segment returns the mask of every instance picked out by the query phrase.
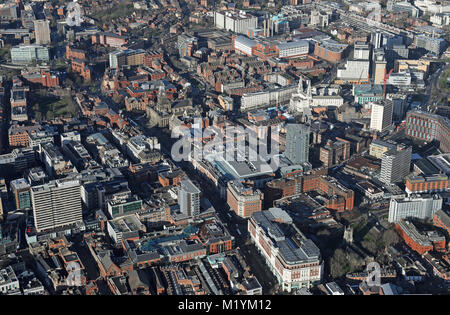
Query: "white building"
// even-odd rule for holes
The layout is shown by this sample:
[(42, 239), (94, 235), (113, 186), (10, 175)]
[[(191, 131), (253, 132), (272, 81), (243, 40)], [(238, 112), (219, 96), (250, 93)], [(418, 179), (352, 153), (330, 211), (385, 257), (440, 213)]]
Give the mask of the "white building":
[(278, 105), (282, 105), (289, 102), (292, 95), (296, 91), (297, 87), (296, 85), (291, 85), (283, 87), (265, 90), (265, 91), (250, 93), (245, 93), (241, 98), (241, 111), (247, 111), (255, 109)]
[(276, 45), (279, 51), (279, 57), (282, 58), (290, 58), (298, 56), (300, 56), (308, 54), (309, 50), (309, 44), (308, 42), (304, 40), (300, 40), (300, 41), (287, 42)]
[(35, 186), (31, 188), (31, 198), (33, 207), (34, 223), (37, 231), (40, 232), (48, 229), (52, 229), (78, 223), (82, 223), (82, 207), (80, 185), (78, 181), (72, 180), (55, 180), (43, 185)]
[(230, 11), (226, 11), (214, 12), (214, 23), (217, 28), (221, 29), (225, 29), (235, 33), (242, 34), (247, 34), (248, 29), (252, 28), (256, 28), (258, 25), (258, 18), (244, 11), (234, 11), (228, 10)]
[(352, 58), (359, 60), (369, 60), (370, 56), (370, 52), (371, 50), (369, 44), (358, 42), (356, 42), (354, 46), (354, 57)]
[(246, 55), (251, 56), (252, 56), (252, 48), (256, 46), (257, 42), (253, 40), (241, 35), (239, 35), (234, 38), (234, 47), (235, 51), (246, 54)]
[(347, 61), (344, 67), (338, 67), (337, 72), (337, 78), (341, 80), (347, 80), (352, 81), (365, 80), (369, 78), (370, 61), (366, 60), (347, 60)]
[(388, 221), (392, 223), (393, 222), (397, 222), (403, 219), (411, 218), (424, 219), (431, 219), (438, 210), (442, 209), (442, 205), (443, 201), (442, 197), (438, 195), (424, 195), (420, 196), (416, 195), (412, 195), (414, 196), (399, 199), (395, 198), (391, 199), (390, 203)]
[(18, 279), (14, 271), (11, 266), (8, 266), (4, 269), (0, 270), (0, 291), (1, 295), (20, 295), (20, 287)]
[[(322, 280), (323, 266), (320, 250), (311, 240), (306, 238), (300, 230), (293, 223), (292, 219), (285, 210), (277, 208), (271, 208), (268, 210), (254, 213), (248, 222), (248, 230), (252, 241), (265, 259), (268, 266), (277, 279), (282, 289), (289, 292), (297, 289), (308, 288), (318, 283)], [(283, 228), (279, 224), (283, 222)]]
[(380, 177), (380, 181), (386, 184), (389, 184), (403, 181), (404, 178), (409, 174), (410, 170), (411, 157), (412, 151), (412, 147), (407, 147), (401, 144), (383, 153), (382, 158)]
[(371, 112), (370, 129), (375, 130), (381, 132), (389, 128), (392, 124), (393, 110), (393, 102), (388, 100), (383, 101), (378, 103), (371, 103)]
[(178, 196), (178, 203), (180, 207), (181, 212), (185, 214), (189, 217), (194, 217), (199, 215), (200, 211), (200, 195), (201, 191), (188, 179), (183, 179), (180, 183), (179, 187)]

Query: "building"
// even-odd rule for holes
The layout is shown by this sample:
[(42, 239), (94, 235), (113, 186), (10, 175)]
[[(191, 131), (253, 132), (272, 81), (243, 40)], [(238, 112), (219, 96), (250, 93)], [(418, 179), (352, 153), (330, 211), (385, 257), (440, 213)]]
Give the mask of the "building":
[(350, 149), (351, 145), (349, 141), (341, 138), (336, 138), (336, 141), (329, 140), (325, 146), (320, 147), (320, 160), (325, 167), (329, 168), (334, 165), (342, 163), (350, 158)]
[(34, 61), (38, 63), (44, 62), (48, 62), (50, 59), (49, 53), (49, 49), (46, 47), (38, 45), (19, 45), (11, 48), (11, 55), (12, 63), (17, 64), (28, 64), (34, 62)]
[(419, 140), (430, 142), (436, 139), (440, 144), (440, 149), (444, 152), (450, 152), (450, 120), (442, 116), (416, 110), (407, 112), (406, 119), (406, 135)]
[(382, 132), (386, 130), (392, 126), (393, 108), (393, 102), (389, 100), (383, 100), (383, 101), (371, 104), (371, 112), (370, 129), (377, 131)]
[(36, 20), (34, 21), (34, 25), (36, 44), (39, 45), (47, 45), (51, 43), (50, 28), (50, 22), (47, 20)]
[(258, 24), (258, 18), (244, 11), (233, 11), (230, 10), (226, 11), (214, 11), (214, 26), (220, 29), (224, 29), (235, 33), (242, 34), (247, 34), (248, 29), (257, 28)]
[(31, 209), (32, 205), (31, 206), (30, 186), (28, 182), (23, 178), (22, 178), (11, 181), (10, 185), (12, 194), (13, 194), (15, 201), (16, 209)]
[(372, 82), (376, 85), (379, 85), (384, 84), (384, 80), (386, 73), (386, 67), (387, 63), (384, 50), (385, 49), (382, 48), (374, 50), (373, 63), (373, 68), (372, 72), (374, 81)]
[(430, 37), (425, 35), (420, 35), (415, 37), (415, 43), (416, 47), (421, 48), (423, 48), (435, 54), (436, 55), (440, 55), (446, 48), (447, 44), (445, 39), (441, 38), (434, 37)]
[(315, 55), (320, 58), (330, 62), (335, 63), (341, 60), (345, 57), (345, 52), (348, 46), (348, 45), (339, 43), (333, 40), (329, 39), (330, 40), (322, 40), (315, 43), (314, 54)]
[(448, 213), (443, 211), (441, 208), (440, 210), (436, 211), (433, 218), (433, 222), (434, 226), (438, 227), (446, 231), (447, 236), (449, 236), (450, 238), (450, 217)]
[(359, 60), (369, 60), (371, 51), (371, 49), (368, 43), (359, 42), (355, 42), (354, 47), (354, 51), (353, 58)]
[(301, 164), (309, 162), (309, 144), (310, 130), (309, 126), (302, 124), (286, 124), (286, 146), (285, 155), (292, 163), (297, 164)]
[(187, 57), (185, 56), (191, 57), (198, 48), (198, 38), (194, 36), (190, 36), (185, 34), (182, 34), (178, 36), (177, 41), (177, 45), (180, 58), (181, 57)]
[(21, 295), (19, 281), (12, 267), (8, 265), (5, 269), (1, 269), (0, 272), (0, 293), (3, 295)]
[(442, 209), (442, 205), (443, 201), (442, 197), (438, 195), (425, 195), (419, 196), (415, 195), (410, 197), (400, 198), (392, 198), (390, 202), (388, 221), (392, 223), (393, 222), (398, 222), (403, 219), (408, 219), (412, 218), (421, 219), (432, 219), (434, 215), (438, 210)]
[(241, 102), (240, 111), (244, 112), (260, 108), (265, 108), (278, 105), (281, 106), (289, 103), (292, 95), (294, 93), (297, 91), (297, 85), (292, 84), (290, 85), (284, 86), (277, 88), (272, 88), (257, 92), (244, 93), (241, 98)]
[(378, 102), (382, 100), (383, 96), (383, 88), (381, 84), (354, 84), (352, 90), (352, 94), (354, 97), (354, 102), (363, 105), (372, 102)]
[(369, 81), (369, 77), (370, 61), (368, 60), (364, 60), (348, 59), (344, 66), (339, 66), (337, 69), (337, 81), (345, 83), (360, 83)]
[(268, 266), (277, 279), (282, 289), (289, 292), (300, 289), (304, 287), (308, 288), (322, 281), (323, 265), (321, 254), (319, 249), (311, 240), (306, 238), (303, 234), (293, 223), (292, 219), (285, 210), (277, 208), (271, 208), (268, 210), (254, 213), (248, 222), (248, 231), (252, 241), (265, 259)]
[(445, 251), (446, 246), (446, 242), (445, 237), (441, 235), (435, 231), (429, 231), (423, 232), (419, 231), (417, 227), (411, 221), (403, 220), (396, 223), (396, 230), (398, 233), (409, 247), (421, 255), (429, 251)]
[(260, 190), (249, 187), (244, 186), (240, 181), (237, 180), (233, 181), (229, 181), (227, 186), (227, 202), (231, 210), (235, 212), (239, 216), (245, 218), (250, 217), (253, 213), (258, 212), (262, 210), (262, 206), (264, 195)]
[(108, 200), (107, 205), (107, 211), (112, 218), (122, 217), (121, 216), (132, 214), (143, 210), (143, 202), (135, 196), (131, 196), (130, 194), (118, 195), (114, 195), (112, 199)]
[(82, 223), (82, 206), (80, 188), (79, 182), (75, 180), (54, 180), (46, 184), (35, 186), (31, 188), (31, 197), (33, 208), (34, 222), (37, 232), (40, 232), (70, 225), (78, 223)]
[(389, 184), (403, 181), (405, 177), (409, 174), (410, 170), (411, 157), (412, 153), (412, 147), (407, 147), (402, 144), (400, 144), (385, 153), (383, 153), (382, 158), (381, 168), (380, 181), (386, 184)]
[(406, 177), (405, 184), (406, 187), (405, 190), (408, 194), (423, 193), (428, 193), (443, 192), (448, 189), (448, 176), (441, 174), (435, 174), (433, 175), (417, 175), (419, 176), (410, 175)]
[(417, 18), (419, 15), (419, 10), (417, 7), (406, 1), (393, 1), (391, 0), (387, 2), (387, 10), (392, 12), (398, 14), (405, 12), (410, 16), (413, 18)]
[(179, 185), (178, 198), (178, 203), (180, 207), (181, 212), (189, 217), (197, 217), (200, 213), (200, 195), (201, 191), (187, 178), (186, 178), (181, 181)]
[(396, 147), (397, 144), (395, 142), (383, 141), (378, 139), (374, 139), (369, 146), (369, 155), (370, 155), (377, 158), (378, 159), (382, 159), (383, 154), (388, 151)]

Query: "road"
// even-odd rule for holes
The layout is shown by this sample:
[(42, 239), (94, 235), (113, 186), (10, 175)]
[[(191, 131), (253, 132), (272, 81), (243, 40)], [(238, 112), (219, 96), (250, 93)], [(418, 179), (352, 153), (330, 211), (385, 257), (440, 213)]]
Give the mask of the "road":
[[(264, 259), (253, 244), (250, 241), (247, 229), (248, 220), (238, 217), (234, 212), (230, 210), (225, 200), (221, 199), (217, 191), (214, 186), (206, 181), (202, 174), (192, 168), (190, 162), (174, 162), (176, 166), (180, 167), (189, 177), (191, 180), (202, 184), (202, 188), (203, 196), (207, 197), (216, 210), (217, 214), (221, 220), (235, 239), (235, 247), (239, 247), (244, 258), (251, 268), (251, 272), (255, 275), (262, 285), (264, 294), (274, 293), (274, 287), (277, 282), (273, 275), (265, 264)], [(164, 133), (161, 129), (148, 127), (148, 120), (144, 117), (135, 120), (142, 132), (148, 136), (157, 136), (161, 144), (161, 151), (166, 155), (170, 156), (171, 149), (171, 145), (174, 139), (171, 139), (168, 134)], [(258, 255), (259, 259), (255, 259)]]

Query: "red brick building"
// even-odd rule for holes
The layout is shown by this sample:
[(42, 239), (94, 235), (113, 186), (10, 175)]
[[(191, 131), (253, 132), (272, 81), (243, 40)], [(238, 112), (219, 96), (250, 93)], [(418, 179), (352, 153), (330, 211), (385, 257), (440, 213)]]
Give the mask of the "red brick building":
[(395, 229), (409, 247), (421, 255), (429, 251), (445, 251), (446, 246), (446, 242), (445, 238), (434, 231), (433, 232), (421, 233), (413, 223), (407, 220), (396, 223)]
[(264, 199), (264, 194), (258, 189), (254, 190), (253, 188), (244, 186), (241, 182), (237, 181), (229, 181), (227, 189), (227, 202), (230, 207), (237, 215), (241, 217), (246, 218), (250, 217), (254, 212), (258, 212), (262, 210), (262, 203)]
[(448, 176), (440, 174), (436, 174), (434, 175), (407, 176), (405, 181), (406, 191), (409, 193), (420, 193), (439, 192), (444, 191), (448, 189)]

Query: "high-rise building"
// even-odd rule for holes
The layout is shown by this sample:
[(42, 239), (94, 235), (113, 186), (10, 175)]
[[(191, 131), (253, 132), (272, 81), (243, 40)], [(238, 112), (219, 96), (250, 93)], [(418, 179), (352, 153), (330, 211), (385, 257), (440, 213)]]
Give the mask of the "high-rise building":
[(200, 195), (201, 191), (188, 179), (184, 179), (179, 183), (178, 199), (178, 203), (180, 207), (181, 212), (189, 217), (194, 217), (199, 215), (200, 211)]
[(80, 188), (79, 182), (75, 180), (55, 180), (43, 185), (37, 186), (31, 188), (31, 197), (33, 209), (35, 227), (38, 232), (74, 224), (82, 221), (82, 206)]
[(20, 178), (12, 181), (10, 182), (11, 191), (14, 196), (15, 201), (16, 209), (30, 209), (31, 207), (30, 185), (29, 184), (24, 178)]
[(373, 61), (374, 62), (372, 71), (374, 80), (374, 84), (379, 85), (384, 84), (384, 80), (386, 73), (386, 67), (387, 63), (384, 51), (385, 50), (382, 48), (374, 50)]
[(258, 26), (258, 17), (252, 15), (243, 11), (233, 11), (230, 10), (226, 11), (218, 11), (214, 12), (214, 23), (217, 28), (221, 29), (225, 29), (235, 33), (246, 34), (248, 29), (255, 28)]
[(410, 170), (411, 157), (412, 151), (412, 147), (407, 147), (403, 144), (399, 144), (394, 148), (382, 154), (381, 172), (380, 179), (383, 183), (388, 184), (400, 182), (409, 174)]
[(434, 215), (438, 210), (442, 209), (442, 205), (443, 201), (442, 197), (438, 195), (423, 195), (421, 196), (414, 196), (403, 198), (392, 198), (390, 202), (388, 221), (392, 223), (393, 222), (398, 222), (403, 219), (409, 219), (413, 218), (420, 219), (432, 219)]
[(51, 43), (50, 30), (50, 24), (48, 20), (35, 20), (34, 23), (35, 34), (36, 42), (37, 45), (46, 45)]
[(372, 103), (371, 112), (370, 129), (375, 130), (380, 132), (384, 131), (392, 125), (393, 109), (393, 102), (389, 100), (385, 100), (376, 103)]
[(361, 42), (356, 42), (354, 45), (354, 59), (361, 60), (369, 60), (370, 56), (370, 52), (371, 50), (369, 44)]
[(296, 164), (300, 164), (305, 163), (309, 161), (309, 142), (310, 130), (309, 126), (302, 124), (286, 124), (286, 146), (285, 155), (292, 163)]
[(382, 33), (380, 32), (376, 32), (371, 34), (371, 44), (372, 44), (374, 49), (379, 49), (381, 47), (382, 41)]

